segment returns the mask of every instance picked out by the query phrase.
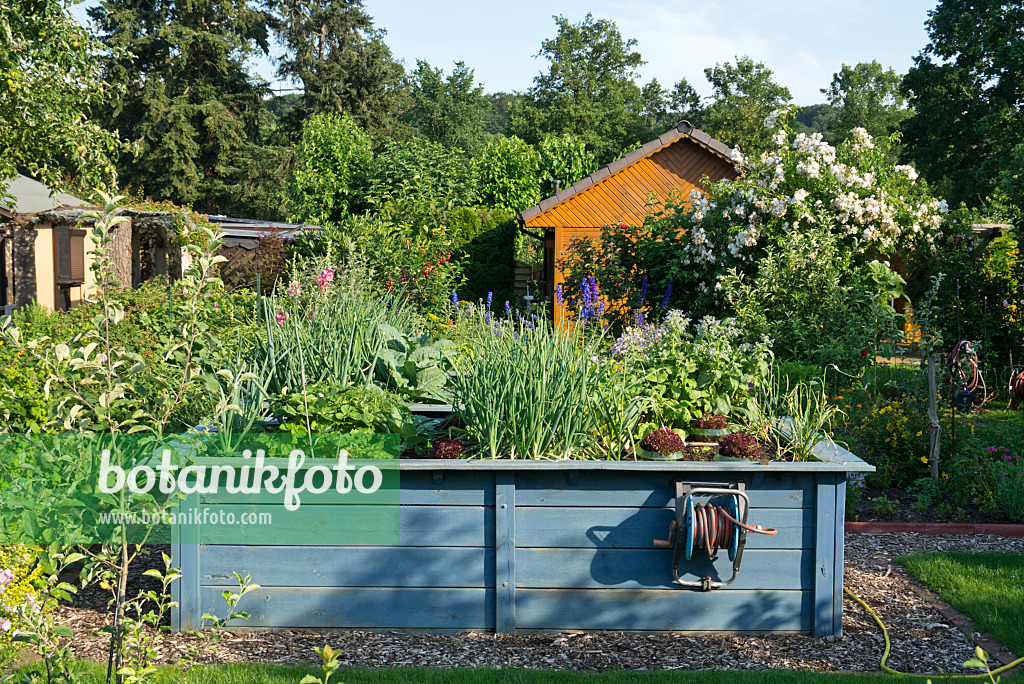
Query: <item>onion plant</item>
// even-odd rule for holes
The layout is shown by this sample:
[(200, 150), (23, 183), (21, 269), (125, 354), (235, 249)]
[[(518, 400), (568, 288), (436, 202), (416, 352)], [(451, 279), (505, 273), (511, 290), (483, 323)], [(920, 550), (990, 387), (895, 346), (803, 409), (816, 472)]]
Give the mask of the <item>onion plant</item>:
[(491, 321), (470, 315), (460, 322), (460, 332), (468, 342), (457, 360), (455, 385), (456, 413), (465, 423), (467, 434), (480, 445), (482, 456), (490, 457), (566, 459), (590, 450), (594, 445), (599, 419), (594, 410), (594, 399), (601, 391), (602, 366), (596, 354), (600, 338), (585, 326), (559, 327), (540, 317), (520, 318)]
[(764, 439), (775, 443), (780, 454), (796, 461), (808, 461), (814, 458), (812, 452), (814, 445), (819, 441), (832, 442), (832, 426), (835, 416), (843, 412), (827, 400), (825, 375), (819, 380), (791, 383), (788, 376), (773, 367), (758, 387), (758, 397), (755, 405), (746, 412), (752, 429)]
[(293, 281), (286, 294), (277, 292), (263, 300), (265, 334), (259, 352), (269, 372), (267, 390), (277, 394), (300, 390), (307, 383), (330, 382), (342, 387), (368, 385), (373, 381), (377, 360), (388, 343), (410, 327), (413, 311), (405, 299), (398, 294), (372, 295), (354, 286), (333, 284), (334, 271), (325, 268), (319, 276), (316, 288), (304, 294), (298, 281)]

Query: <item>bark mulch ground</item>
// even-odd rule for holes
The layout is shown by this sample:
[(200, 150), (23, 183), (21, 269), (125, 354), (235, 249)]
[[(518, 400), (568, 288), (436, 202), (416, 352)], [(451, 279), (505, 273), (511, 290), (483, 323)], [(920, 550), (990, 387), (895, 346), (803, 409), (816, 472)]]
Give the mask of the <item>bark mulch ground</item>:
[[(342, 663), (355, 666), (508, 667), (594, 671), (609, 669), (752, 669), (800, 668), (824, 672), (877, 670), (884, 642), (878, 627), (859, 605), (847, 598), (844, 602), (844, 635), (840, 638), (816, 638), (805, 636), (760, 636), (593, 633), (524, 634), (507, 636), (479, 633), (452, 635), (356, 632), (327, 633), (292, 630), (244, 633), (226, 632), (213, 652), (198, 638), (185, 635), (162, 635), (157, 648), (161, 662), (175, 662), (192, 647), (202, 650), (201, 662), (295, 663), (314, 659), (313, 647), (328, 644), (341, 653)], [(893, 643), (889, 666), (907, 672), (965, 672), (962, 664), (973, 656), (975, 634), (947, 609), (939, 606), (895, 565), (897, 555), (922, 550), (1024, 551), (1024, 540), (984, 535), (933, 536), (903, 533), (847, 535), (845, 585), (868, 603), (888, 626)], [(108, 636), (94, 634), (106, 622), (105, 595), (100, 589), (82, 591), (74, 604), (60, 608), (59, 621), (75, 630), (74, 649), (79, 656), (105, 661)], [(140, 575), (145, 567), (140, 564), (131, 580), (136, 587), (148, 580)]]

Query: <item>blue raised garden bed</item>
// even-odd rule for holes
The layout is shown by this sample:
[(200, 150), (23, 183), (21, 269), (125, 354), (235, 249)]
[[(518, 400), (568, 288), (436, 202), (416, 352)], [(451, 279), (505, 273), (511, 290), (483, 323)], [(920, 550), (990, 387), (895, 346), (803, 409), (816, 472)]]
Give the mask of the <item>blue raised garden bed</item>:
[[(819, 443), (818, 462), (761, 464), (744, 462), (673, 462), (414, 460), (400, 462), (400, 545), (264, 546), (220, 544), (216, 529), (180, 526), (173, 528), (173, 555), (183, 574), (176, 586), (175, 630), (198, 629), (203, 612), (224, 613), (221, 592), (235, 585), (234, 571), (250, 575), (262, 588), (245, 596), (239, 607), (252, 615), (233, 626), (255, 629), (283, 628), (450, 631), (615, 630), (749, 633), (806, 633), (818, 636), (841, 635), (845, 483), (848, 472), (872, 470), (870, 466), (845, 450)], [(698, 483), (743, 482), (750, 500), (749, 522), (779, 529), (777, 536), (749, 535), (740, 573), (732, 586), (708, 592), (679, 587), (672, 582), (672, 550), (653, 547), (653, 540), (665, 538), (674, 515), (676, 480)], [(693, 578), (728, 579), (733, 566), (724, 553), (713, 563), (698, 554), (679, 568)], [(331, 519), (331, 504), (321, 505), (322, 520)], [(224, 504), (208, 495), (197, 506)]]

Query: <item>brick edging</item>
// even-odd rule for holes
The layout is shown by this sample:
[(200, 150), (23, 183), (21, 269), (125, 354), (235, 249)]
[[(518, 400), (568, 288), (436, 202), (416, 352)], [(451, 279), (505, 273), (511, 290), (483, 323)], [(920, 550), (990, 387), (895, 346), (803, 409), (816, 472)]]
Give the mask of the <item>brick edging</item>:
[(849, 534), (864, 533), (868, 534), (889, 533), (913, 533), (933, 535), (970, 534), (987, 534), (1008, 537), (1024, 537), (1024, 524), (1002, 524), (940, 523), (896, 523), (874, 522), (853, 522), (847, 521), (845, 525), (845, 532)]

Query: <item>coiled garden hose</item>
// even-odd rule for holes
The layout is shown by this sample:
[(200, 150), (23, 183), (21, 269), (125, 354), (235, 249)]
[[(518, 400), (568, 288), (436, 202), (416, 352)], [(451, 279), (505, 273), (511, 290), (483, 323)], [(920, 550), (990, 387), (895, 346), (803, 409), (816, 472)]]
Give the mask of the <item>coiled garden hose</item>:
[(695, 534), (694, 547), (705, 550), (709, 557), (714, 557), (720, 549), (728, 548), (732, 545), (734, 537), (734, 526), (747, 531), (768, 535), (777, 535), (777, 530), (756, 525), (747, 525), (734, 518), (725, 507), (713, 505), (709, 503), (694, 505), (694, 527)]
[(891, 649), (891, 643), (887, 628), (876, 613), (867, 603), (844, 586), (842, 591), (863, 607), (881, 629), (885, 645), (879, 667), (881, 671), (891, 674), (925, 678), (953, 678), (951, 677), (970, 679), (987, 678), (991, 675), (997, 675), (1024, 664), (1024, 656), (1008, 664), (985, 673), (968, 675), (941, 673), (928, 674), (908, 673), (892, 669), (886, 665)]
[(1012, 373), (1009, 380), (1008, 387), (1011, 399), (1011, 406), (1015, 408), (1024, 403), (1024, 369)]

